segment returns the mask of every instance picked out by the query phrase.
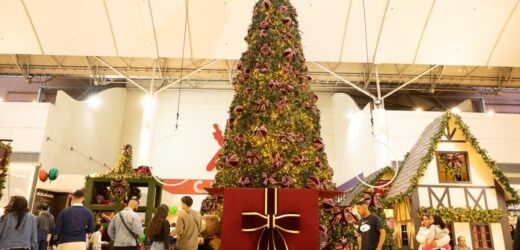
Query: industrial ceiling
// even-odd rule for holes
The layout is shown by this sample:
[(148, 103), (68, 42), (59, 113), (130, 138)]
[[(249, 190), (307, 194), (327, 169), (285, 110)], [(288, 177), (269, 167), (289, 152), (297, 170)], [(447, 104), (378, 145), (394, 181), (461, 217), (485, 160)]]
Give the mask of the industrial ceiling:
[[(228, 86), (234, 73), (233, 68), (242, 51), (247, 48), (244, 40), (255, 0), (19, 0), (0, 1), (0, 74), (25, 76), (46, 75), (96, 79), (95, 83), (105, 84), (130, 78), (136, 81), (146, 81), (153, 77), (161, 80), (164, 85), (190, 73), (189, 80), (200, 83), (200, 87), (215, 87), (210, 83), (217, 82)], [(379, 65), (378, 70), (382, 86), (389, 89), (413, 80), (414, 84), (408, 87), (428, 90), (471, 87), (486, 90), (499, 91), (510, 88), (520, 88), (520, 0), (489, 1), (485, 0), (388, 0), (374, 1), (349, 0), (295, 0), (294, 4), (298, 11), (305, 53), (316, 84), (335, 92), (346, 86), (343, 80), (351, 81), (362, 88), (370, 88), (371, 82), (375, 82), (375, 65)], [(418, 74), (425, 73), (421, 78), (415, 79)]]

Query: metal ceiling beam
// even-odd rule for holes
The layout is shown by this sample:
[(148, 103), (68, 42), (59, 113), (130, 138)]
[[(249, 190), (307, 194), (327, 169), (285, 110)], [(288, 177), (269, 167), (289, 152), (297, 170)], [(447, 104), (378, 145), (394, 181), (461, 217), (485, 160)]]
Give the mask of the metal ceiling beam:
[(421, 33), (418, 44), (416, 48), (416, 49), (412, 63), (413, 64), (415, 64), (419, 52), (422, 45), (422, 43), (424, 36), (429, 24), (429, 22), (437, 0), (433, 0), (429, 12), (422, 30)]
[(216, 59), (213, 59), (215, 60), (212, 60), (206, 64), (193, 71), (179, 79), (175, 80), (175, 81), (164, 86), (160, 88), (156, 91), (157, 94), (163, 91), (171, 86), (180, 82), (186, 79), (202, 70), (207, 67), (220, 60)]
[(508, 25), (512, 17), (520, 3), (520, 0), (517, 0), (514, 6), (511, 10), (505, 22), (502, 27), (501, 31), (500, 32), (488, 57), (486, 64), (488, 67), (493, 56), (498, 45), (499, 44), (504, 32)]
[(345, 83), (349, 85), (360, 92), (368, 96), (374, 100), (378, 99), (377, 98), (369, 92), (346, 79), (342, 77), (337, 74), (319, 63), (315, 62), (313, 62), (315, 65), (334, 76)]
[(424, 75), (428, 73), (432, 70), (438, 67), (440, 65), (436, 65), (432, 67), (420, 74), (409, 81), (403, 84), (397, 88), (391, 91), (385, 95), (383, 96), (383, 100), (384, 99), (405, 87), (410, 84)]
[(102, 58), (96, 56), (95, 58), (103, 64), (111, 69), (115, 72), (122, 76), (122, 77), (126, 79), (131, 83), (146, 93), (148, 93), (148, 90), (147, 90), (143, 87), (137, 83), (125, 74), (121, 72), (115, 68), (113, 67), (105, 61), (101, 59)]
[(31, 16), (24, 0), (20, 0), (30, 24), (34, 35), (37, 41), (41, 54), (45, 55), (45, 51), (44, 50), (40, 39), (37, 31), (34, 24)]
[(435, 92), (435, 89), (439, 83), (445, 71), (445, 65), (443, 65), (440, 70), (440, 73), (438, 74), (436, 74), (436, 78), (432, 81), (430, 91), (431, 93)]

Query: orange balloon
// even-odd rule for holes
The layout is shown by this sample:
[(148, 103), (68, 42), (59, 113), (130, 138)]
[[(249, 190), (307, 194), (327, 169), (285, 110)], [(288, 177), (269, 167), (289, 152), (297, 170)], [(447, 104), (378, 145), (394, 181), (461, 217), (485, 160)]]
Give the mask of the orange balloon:
[(42, 169), (39, 170), (38, 176), (40, 180), (40, 181), (44, 182), (47, 181), (48, 177), (48, 174), (46, 170), (42, 168)]

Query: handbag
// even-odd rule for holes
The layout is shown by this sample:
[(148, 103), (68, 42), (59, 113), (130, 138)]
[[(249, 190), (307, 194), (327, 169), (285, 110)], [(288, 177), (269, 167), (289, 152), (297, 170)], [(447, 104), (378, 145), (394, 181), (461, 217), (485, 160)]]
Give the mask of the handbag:
[(138, 237), (128, 226), (124, 220), (120, 212), (119, 214), (120, 220), (121, 220), (124, 226), (128, 231), (134, 238), (136, 242), (136, 249), (141, 250), (145, 250), (144, 244), (140, 242), (139, 238)]

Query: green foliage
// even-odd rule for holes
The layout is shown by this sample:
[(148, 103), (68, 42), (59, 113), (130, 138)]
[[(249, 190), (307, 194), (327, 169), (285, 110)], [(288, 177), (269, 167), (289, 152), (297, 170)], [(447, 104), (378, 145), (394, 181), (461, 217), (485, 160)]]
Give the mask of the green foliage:
[(3, 192), (2, 192), (5, 187), (6, 182), (7, 178), (8, 167), (10, 160), (10, 159), (12, 152), (12, 148), (10, 144), (5, 144), (1, 142), (0, 143), (0, 199), (2, 198)]
[(421, 207), (419, 210), (419, 217), (426, 215), (430, 215), (437, 214), (441, 215), (443, 219), (447, 222), (461, 222), (484, 223), (499, 223), (504, 217), (505, 210), (504, 212), (501, 208), (495, 209), (491, 209), (483, 210), (485, 209), (463, 208), (439, 208), (437, 209), (429, 207)]

